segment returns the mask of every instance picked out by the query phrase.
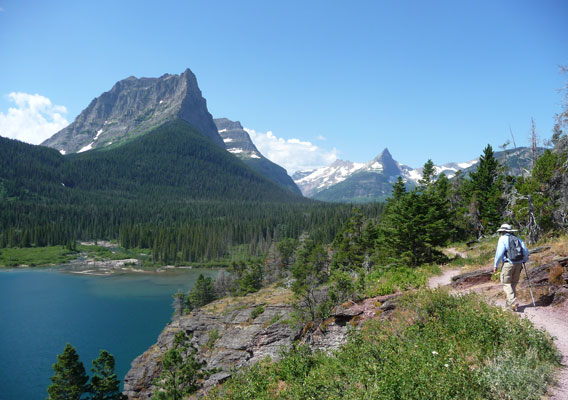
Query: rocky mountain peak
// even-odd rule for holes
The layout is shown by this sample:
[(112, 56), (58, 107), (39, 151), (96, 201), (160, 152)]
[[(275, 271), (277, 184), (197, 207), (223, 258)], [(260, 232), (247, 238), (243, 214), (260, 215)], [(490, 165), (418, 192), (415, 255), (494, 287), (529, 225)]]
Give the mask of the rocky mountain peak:
[(384, 150), (366, 165), (367, 169), (372, 171), (381, 172), (388, 176), (401, 175), (401, 170), (397, 162), (393, 158), (387, 147)]
[(225, 144), (227, 151), (235, 155), (253, 169), (262, 175), (294, 193), (301, 194), (299, 189), (291, 178), (287, 174), (285, 169), (264, 157), (253, 143), (248, 133), (244, 129), (239, 121), (232, 121), (226, 118), (217, 118), (214, 121), (219, 133)]
[(244, 129), (240, 121), (233, 121), (226, 118), (215, 118), (214, 121), (219, 131), (223, 131), (225, 130), (229, 131), (234, 130), (244, 130)]
[(186, 69), (181, 75), (165, 74), (158, 78), (138, 78), (131, 76), (118, 82), (108, 91), (95, 98), (73, 123), (42, 143), (44, 145), (58, 149), (62, 153), (81, 152), (95, 148), (119, 144), (168, 121), (180, 118), (187, 122), (200, 132), (218, 145), (224, 148), (224, 144), (217, 130), (197, 83), (197, 79), (190, 69)]

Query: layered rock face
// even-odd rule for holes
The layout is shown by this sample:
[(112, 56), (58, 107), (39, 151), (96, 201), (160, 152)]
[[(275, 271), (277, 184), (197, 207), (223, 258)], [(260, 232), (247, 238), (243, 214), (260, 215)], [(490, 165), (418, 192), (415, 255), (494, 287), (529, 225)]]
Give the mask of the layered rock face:
[(140, 78), (130, 77), (116, 83), (111, 90), (94, 99), (73, 123), (42, 143), (42, 145), (54, 148), (65, 154), (85, 151), (96, 148), (119, 144), (163, 123), (178, 118), (183, 119), (215, 143), (224, 148), (224, 144), (217, 130), (198, 85), (195, 75), (188, 69), (180, 75), (167, 74), (157, 78)]
[(203, 308), (186, 315), (178, 317), (163, 330), (155, 344), (132, 362), (132, 367), (124, 379), (124, 393), (131, 399), (149, 399), (155, 390), (152, 382), (160, 373), (161, 358), (172, 345), (176, 332), (183, 330), (192, 337), (191, 342), (198, 351), (198, 358), (206, 364), (206, 369), (220, 369), (202, 385), (205, 390), (230, 376), (234, 369), (262, 360), (268, 356), (272, 359), (278, 359), (281, 349), (289, 347), (301, 332), (288, 323), (292, 309), (290, 292), (284, 288), (261, 292), (259, 296), (248, 296), (235, 301), (224, 299), (214, 302)]
[(290, 348), (295, 341), (306, 344), (312, 349), (330, 352), (337, 349), (346, 342), (349, 330), (358, 328), (364, 321), (375, 318), (387, 318), (395, 307), (398, 294), (370, 298), (360, 303), (338, 306), (327, 320), (314, 329), (313, 325), (299, 326), (292, 324), (290, 319), (293, 308), (293, 295), (289, 289), (271, 287), (263, 289), (257, 293), (239, 298), (223, 298), (187, 315), (176, 317), (161, 333), (156, 343), (132, 362), (132, 367), (124, 379), (124, 392), (130, 400), (149, 400), (156, 389), (151, 382), (160, 375), (161, 361), (164, 355), (173, 344), (175, 334), (181, 330), (192, 336), (191, 342), (197, 353), (199, 360), (205, 363), (205, 369), (218, 371), (201, 384), (197, 397), (228, 378), (237, 370), (269, 357), (273, 360), (279, 360), (282, 351)]
[(292, 179), (287, 173), (285, 169), (264, 157), (258, 150), (250, 138), (249, 134), (246, 132), (240, 122), (236, 121), (232, 121), (226, 118), (219, 118), (214, 120), (218, 130), (219, 134), (222, 138), (228, 151), (236, 156), (257, 172), (281, 186), (297, 194), (302, 194)]

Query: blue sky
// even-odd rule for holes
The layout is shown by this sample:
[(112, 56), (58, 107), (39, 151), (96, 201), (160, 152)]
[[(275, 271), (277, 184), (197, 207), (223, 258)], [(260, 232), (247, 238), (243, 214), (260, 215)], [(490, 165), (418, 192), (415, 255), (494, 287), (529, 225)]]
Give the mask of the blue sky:
[[(214, 1), (56, 1), (0, 0), (0, 135), (31, 141), (73, 120), (96, 97), (127, 76), (156, 77), (166, 73), (181, 73), (188, 67), (195, 73), (212, 116), (240, 120), (244, 126), (254, 131), (255, 140), (261, 151), (291, 171), (330, 163), (335, 157), (360, 162), (369, 161), (387, 146), (396, 160), (417, 168), (430, 158), (437, 164), (453, 161), (465, 161), (478, 156), (489, 142), (496, 149), (514, 134), (518, 145), (526, 145), (533, 117), (540, 137), (549, 139), (555, 114), (560, 110), (562, 96), (558, 91), (568, 78), (559, 72), (559, 65), (568, 65), (568, 2), (563, 0), (459, 1)], [(287, 148), (296, 156), (278, 158)]]

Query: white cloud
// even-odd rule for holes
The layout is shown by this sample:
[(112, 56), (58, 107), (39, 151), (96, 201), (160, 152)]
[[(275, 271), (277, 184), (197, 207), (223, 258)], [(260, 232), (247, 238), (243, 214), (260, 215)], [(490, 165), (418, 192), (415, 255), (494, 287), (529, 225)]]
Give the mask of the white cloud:
[(323, 141), (327, 140), (327, 139), (326, 137), (322, 135), (318, 135), (317, 138), (318, 140)]
[(285, 168), (290, 175), (299, 170), (309, 170), (314, 169), (331, 164), (336, 160), (338, 151), (334, 148), (330, 150), (321, 148), (307, 141), (303, 141), (294, 138), (290, 139), (278, 138), (270, 131), (264, 133), (255, 131), (251, 129), (244, 128), (255, 145), (264, 156), (279, 165)]
[(68, 112), (65, 106), (54, 105), (49, 98), (36, 94), (19, 93), (13, 92), (6, 97), (17, 107), (10, 107), (6, 114), (0, 112), (0, 136), (11, 138), (33, 144), (39, 144), (69, 124), (64, 115)]

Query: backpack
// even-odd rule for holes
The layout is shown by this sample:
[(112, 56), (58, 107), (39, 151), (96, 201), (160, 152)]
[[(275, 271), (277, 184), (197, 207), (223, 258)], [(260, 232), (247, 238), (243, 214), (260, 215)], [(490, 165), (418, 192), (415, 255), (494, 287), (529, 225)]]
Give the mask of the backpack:
[(520, 239), (514, 235), (509, 235), (509, 244), (507, 252), (507, 257), (511, 262), (516, 263), (524, 261), (524, 254)]

